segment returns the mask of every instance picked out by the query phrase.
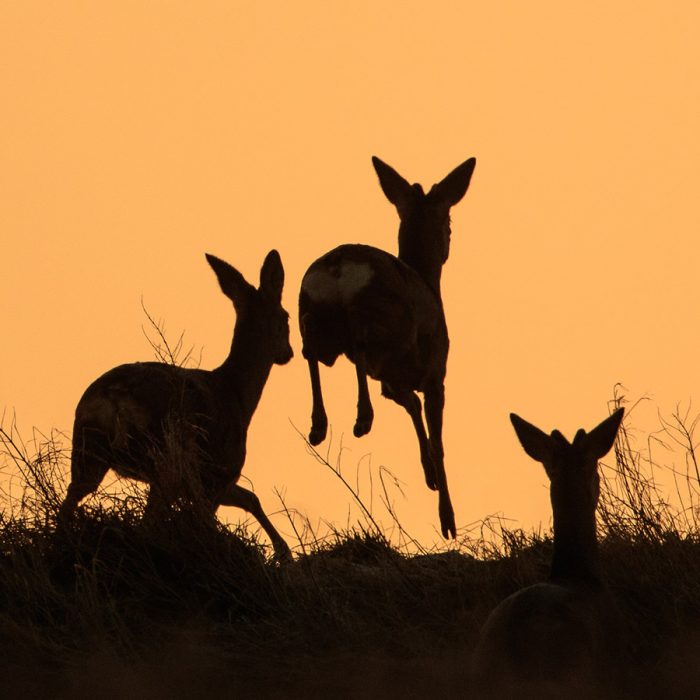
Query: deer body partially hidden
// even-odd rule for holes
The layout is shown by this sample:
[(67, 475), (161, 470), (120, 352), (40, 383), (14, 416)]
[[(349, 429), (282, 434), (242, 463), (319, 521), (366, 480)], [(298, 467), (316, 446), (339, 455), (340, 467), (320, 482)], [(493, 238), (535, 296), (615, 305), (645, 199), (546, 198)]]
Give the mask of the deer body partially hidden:
[(475, 670), (477, 683), (484, 697), (542, 698), (557, 697), (600, 697), (610, 691), (615, 670), (613, 660), (620, 654), (615, 606), (602, 579), (599, 565), (595, 513), (599, 495), (599, 478), (597, 463), (613, 446), (624, 411), (619, 409), (589, 433), (580, 429), (571, 444), (556, 430), (549, 435), (512, 413), (511, 420), (521, 444), (529, 456), (543, 464), (551, 483), (550, 493), (553, 513), (554, 548), (549, 580), (517, 591), (501, 602), (492, 612), (485, 623), (475, 655)]
[[(411, 185), (393, 169), (375, 157), (373, 162), (385, 195), (396, 207), (400, 217), (398, 257), (371, 246), (356, 244), (341, 245), (322, 256), (309, 267), (302, 281), (299, 304), (299, 320), (303, 343), (303, 354), (309, 365), (313, 401), (310, 443), (315, 446), (326, 438), (327, 419), (322, 395), (318, 363), (332, 366), (343, 353), (355, 364), (358, 386), (357, 417), (353, 432), (357, 438), (371, 431), (373, 411), (368, 392), (367, 375), (381, 382), (382, 394), (404, 407), (411, 417), (419, 442), (421, 461), (428, 487), (439, 492), (439, 510), (442, 534), (456, 537), (456, 527), (445, 474), (442, 438), (442, 418), (444, 403), (444, 383), (449, 342), (440, 288), (441, 270), (448, 257), (450, 240), (450, 208), (459, 202), (466, 192), (475, 166), (473, 158), (460, 165), (426, 194), (419, 184)], [(421, 403), (416, 391), (423, 393), (427, 431), (423, 420)]]
[(272, 541), (277, 558), (290, 558), (290, 550), (264, 513), (256, 495), (237, 484), (245, 461), (247, 431), (273, 364), (286, 364), (293, 354), (289, 341), (288, 315), (281, 305), (284, 271), (277, 251), (270, 251), (261, 269), (259, 290), (248, 283), (236, 269), (214, 256), (206, 255), (224, 293), (236, 308), (236, 321), (230, 354), (221, 366), (211, 371), (185, 368), (158, 362), (125, 364), (109, 370), (90, 385), (77, 405), (73, 435), (71, 482), (59, 513), (59, 522), (65, 522), (83, 498), (96, 490), (110, 467), (123, 476), (150, 483), (146, 517), (177, 501), (193, 501), (213, 513), (221, 505), (238, 506), (255, 516)]

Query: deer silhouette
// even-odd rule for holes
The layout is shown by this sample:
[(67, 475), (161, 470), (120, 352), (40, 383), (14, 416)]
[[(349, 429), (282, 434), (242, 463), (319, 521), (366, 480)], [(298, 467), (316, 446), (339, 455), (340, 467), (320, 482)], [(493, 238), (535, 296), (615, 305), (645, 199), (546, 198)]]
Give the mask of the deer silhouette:
[(529, 456), (543, 464), (550, 481), (550, 493), (553, 515), (553, 551), (549, 581), (529, 586), (510, 595), (493, 610), (485, 623), (475, 655), (475, 671), (479, 687), (485, 697), (563, 697), (562, 691), (573, 692), (575, 697), (601, 697), (609, 688), (614, 672), (613, 660), (620, 654), (615, 605), (602, 580), (599, 561), (595, 514), (598, 501), (600, 480), (597, 463), (613, 446), (624, 412), (621, 407), (588, 433), (580, 428), (571, 444), (555, 429), (550, 436), (513, 413), (510, 417), (520, 443)]
[[(59, 524), (71, 516), (81, 499), (96, 490), (110, 467), (123, 476), (150, 483), (145, 516), (154, 516), (181, 498), (190, 497), (213, 514), (220, 505), (238, 506), (254, 516), (271, 539), (277, 559), (290, 559), (290, 549), (264, 513), (257, 495), (237, 484), (245, 461), (247, 432), (273, 364), (286, 364), (292, 357), (288, 315), (281, 305), (284, 271), (279, 254), (273, 249), (266, 257), (260, 272), (260, 285), (257, 289), (229, 264), (210, 254), (205, 255), (225, 295), (232, 301), (237, 315), (230, 353), (221, 366), (213, 370), (193, 369), (157, 362), (139, 362), (115, 367), (96, 379), (84, 393), (77, 406), (73, 434), (71, 481), (59, 512)], [(186, 465), (182, 470), (175, 463), (184, 452)], [(171, 450), (173, 441), (179, 447)]]
[[(339, 355), (344, 354), (355, 364), (358, 387), (357, 417), (353, 432), (357, 438), (371, 431), (373, 411), (368, 391), (367, 375), (381, 382), (382, 394), (405, 408), (412, 420), (419, 442), (421, 461), (428, 487), (439, 492), (439, 513), (443, 537), (456, 537), (455, 521), (445, 473), (442, 431), (444, 388), (449, 342), (440, 286), (442, 268), (448, 257), (450, 241), (450, 208), (460, 201), (468, 188), (476, 162), (473, 157), (461, 164), (426, 194), (420, 184), (410, 184), (390, 166), (373, 156), (373, 163), (384, 194), (396, 208), (400, 217), (398, 257), (371, 246), (356, 244), (340, 245), (313, 262), (302, 280), (299, 303), (299, 319), (303, 345), (302, 352), (308, 363), (313, 397), (312, 420), (309, 442), (314, 446), (326, 439), (327, 419), (323, 401), (318, 362), (331, 367)], [(423, 392), (427, 432), (423, 420), (421, 402), (415, 391)]]

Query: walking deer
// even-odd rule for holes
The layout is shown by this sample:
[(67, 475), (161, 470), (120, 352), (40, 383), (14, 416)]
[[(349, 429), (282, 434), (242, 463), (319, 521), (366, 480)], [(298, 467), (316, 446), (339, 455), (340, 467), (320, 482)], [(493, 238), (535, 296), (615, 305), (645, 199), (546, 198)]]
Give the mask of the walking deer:
[[(59, 512), (59, 522), (66, 521), (84, 497), (95, 491), (110, 467), (123, 476), (150, 483), (146, 516), (187, 496), (213, 513), (220, 505), (237, 506), (252, 514), (271, 539), (277, 559), (290, 559), (290, 550), (263, 511), (256, 495), (237, 484), (245, 460), (247, 431), (273, 364), (285, 364), (294, 356), (290, 345), (288, 315), (281, 305), (284, 271), (279, 254), (273, 249), (266, 257), (260, 272), (260, 285), (257, 289), (229, 264), (208, 253), (206, 259), (215, 272), (222, 291), (233, 303), (237, 315), (230, 352), (222, 365), (213, 370), (192, 369), (158, 362), (139, 362), (115, 367), (98, 378), (87, 388), (77, 406), (74, 427), (70, 486)], [(169, 444), (173, 439), (184, 452), (188, 463), (183, 470), (178, 470)]]
[[(368, 390), (367, 375), (381, 382), (382, 394), (405, 408), (412, 420), (419, 442), (421, 461), (428, 487), (439, 492), (439, 513), (443, 537), (456, 537), (455, 519), (446, 480), (442, 439), (442, 418), (444, 403), (444, 382), (449, 343), (440, 287), (442, 267), (448, 258), (450, 241), (450, 208), (458, 203), (466, 193), (476, 162), (473, 157), (461, 164), (426, 194), (420, 184), (410, 184), (390, 166), (373, 156), (373, 162), (382, 190), (399, 213), (398, 257), (371, 246), (356, 244), (340, 245), (311, 264), (302, 281), (299, 303), (299, 317), (304, 356), (308, 362), (313, 397), (312, 420), (309, 442), (314, 446), (326, 439), (327, 419), (323, 401), (318, 362), (331, 367), (342, 353), (355, 363), (358, 387), (357, 417), (353, 432), (356, 437), (367, 434), (372, 427), (373, 411)], [(423, 420), (421, 402), (415, 391), (423, 392), (427, 430)]]
[(613, 446), (625, 410), (621, 407), (590, 432), (580, 429), (570, 444), (557, 429), (548, 435), (513, 413), (510, 417), (520, 443), (529, 456), (543, 464), (550, 481), (550, 495), (553, 514), (553, 552), (549, 580), (519, 590), (504, 600), (492, 611), (485, 624), (475, 656), (475, 673), (484, 695), (491, 697), (560, 697), (563, 690), (575, 692), (575, 697), (600, 697), (610, 683), (614, 667), (613, 660), (620, 652), (614, 605), (601, 577), (596, 530), (596, 513), (600, 480), (597, 463)]

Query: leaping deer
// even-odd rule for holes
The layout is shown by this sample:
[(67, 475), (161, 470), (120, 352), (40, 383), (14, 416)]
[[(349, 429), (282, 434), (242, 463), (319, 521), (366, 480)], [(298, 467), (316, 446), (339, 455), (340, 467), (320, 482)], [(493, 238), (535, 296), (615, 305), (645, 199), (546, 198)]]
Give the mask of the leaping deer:
[[(77, 405), (74, 427), (70, 486), (59, 512), (59, 522), (65, 522), (85, 496), (95, 491), (110, 467), (120, 475), (150, 483), (146, 515), (185, 496), (195, 479), (195, 498), (214, 513), (219, 505), (236, 506), (254, 515), (271, 540), (277, 559), (291, 559), (290, 549), (263, 512), (257, 495), (237, 484), (245, 460), (247, 431), (273, 364), (285, 364), (294, 356), (289, 341), (288, 314), (281, 305), (284, 271), (279, 254), (273, 249), (266, 257), (260, 272), (260, 286), (256, 290), (233, 266), (208, 253), (206, 259), (215, 272), (222, 291), (234, 303), (236, 320), (230, 353), (221, 366), (213, 370), (191, 369), (158, 362), (125, 364), (109, 370), (88, 387)], [(176, 473), (176, 467), (168, 458), (168, 442), (173, 435), (189, 459), (186, 475)]]
[[(373, 412), (368, 391), (367, 375), (381, 382), (382, 394), (404, 407), (411, 417), (419, 442), (421, 461), (428, 487), (439, 492), (439, 513), (443, 537), (456, 537), (456, 526), (445, 473), (442, 437), (442, 418), (444, 403), (444, 382), (449, 343), (440, 286), (442, 268), (448, 257), (450, 241), (450, 208), (458, 203), (466, 193), (476, 162), (472, 157), (456, 168), (426, 194), (420, 184), (410, 184), (390, 166), (373, 156), (373, 163), (384, 194), (397, 209), (400, 219), (397, 257), (377, 248), (359, 244), (340, 245), (311, 264), (302, 280), (299, 303), (299, 319), (303, 345), (303, 355), (308, 361), (313, 397), (312, 420), (309, 442), (314, 446), (326, 439), (327, 419), (322, 396), (318, 362), (331, 367), (339, 355), (344, 354), (355, 364), (358, 384), (357, 417), (353, 432), (357, 438), (371, 431)], [(421, 402), (415, 391), (423, 392), (427, 432), (423, 420)]]
[(529, 456), (542, 463), (551, 482), (550, 493), (553, 515), (554, 546), (549, 580), (517, 591), (501, 602), (487, 618), (475, 656), (476, 681), (485, 697), (564, 697), (564, 693), (575, 691), (575, 697), (597, 697), (611, 689), (615, 672), (613, 659), (621, 654), (615, 608), (600, 572), (595, 514), (599, 496), (598, 462), (613, 446), (624, 412), (621, 407), (588, 433), (580, 428), (571, 444), (555, 429), (550, 436), (513, 413), (510, 417), (520, 443)]

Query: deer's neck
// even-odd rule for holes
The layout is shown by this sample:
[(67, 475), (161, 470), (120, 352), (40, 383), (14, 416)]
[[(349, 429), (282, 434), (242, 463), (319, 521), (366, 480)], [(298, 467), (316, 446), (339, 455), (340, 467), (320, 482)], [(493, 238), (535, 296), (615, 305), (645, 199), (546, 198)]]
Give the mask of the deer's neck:
[(584, 583), (597, 584), (600, 580), (600, 575), (596, 529), (595, 515), (584, 518), (573, 517), (569, 514), (564, 515), (554, 513), (554, 547), (550, 577), (551, 581), (563, 579), (580, 581)]
[(220, 376), (223, 390), (225, 395), (223, 400), (234, 399), (238, 403), (246, 426), (249, 424), (259, 402), (273, 363), (265, 346), (261, 344), (255, 334), (250, 332), (245, 325), (237, 320), (235, 328), (229, 355), (221, 366), (215, 371)]
[(398, 257), (402, 261), (417, 272), (431, 290), (435, 293), (438, 298), (441, 298), (441, 280), (442, 264), (433, 261), (417, 252), (412, 251), (408, 253), (400, 250)]
[[(438, 298), (442, 297), (440, 286), (443, 263), (441, 254), (423, 243), (432, 236), (417, 236), (412, 233), (405, 232), (400, 229), (399, 234), (399, 249), (398, 258), (416, 271), (428, 286), (434, 291)], [(429, 242), (434, 245), (434, 241)]]

